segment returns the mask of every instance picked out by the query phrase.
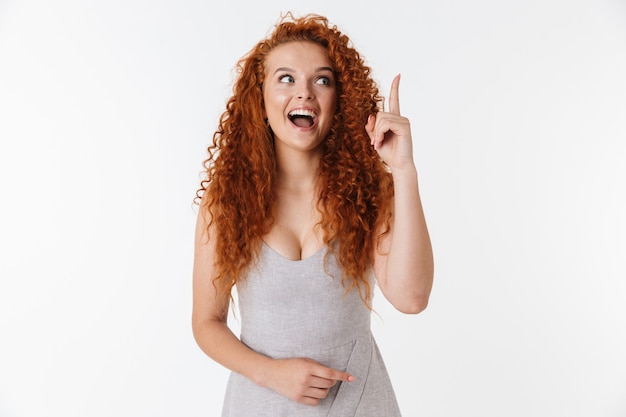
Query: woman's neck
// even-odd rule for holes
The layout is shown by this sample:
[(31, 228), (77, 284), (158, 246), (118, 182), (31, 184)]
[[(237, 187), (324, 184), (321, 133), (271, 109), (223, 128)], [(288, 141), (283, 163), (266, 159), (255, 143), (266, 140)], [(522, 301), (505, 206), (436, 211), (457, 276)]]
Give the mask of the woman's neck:
[(278, 180), (280, 185), (290, 188), (314, 188), (317, 182), (319, 165), (321, 156), (319, 152), (295, 152), (283, 152), (282, 155), (278, 155)]

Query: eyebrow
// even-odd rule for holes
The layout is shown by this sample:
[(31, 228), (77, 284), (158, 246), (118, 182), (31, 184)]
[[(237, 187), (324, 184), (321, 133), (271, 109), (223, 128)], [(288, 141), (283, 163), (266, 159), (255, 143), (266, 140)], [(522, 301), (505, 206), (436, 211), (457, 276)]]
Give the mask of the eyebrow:
[[(274, 73), (275, 74), (279, 72), (294, 72), (295, 70), (291, 68), (287, 67), (279, 67), (281, 68), (277, 68)], [(327, 71), (333, 73), (334, 73), (333, 69), (329, 67), (327, 67), (323, 66), (325, 67), (320, 67), (316, 68), (315, 72), (323, 72)]]

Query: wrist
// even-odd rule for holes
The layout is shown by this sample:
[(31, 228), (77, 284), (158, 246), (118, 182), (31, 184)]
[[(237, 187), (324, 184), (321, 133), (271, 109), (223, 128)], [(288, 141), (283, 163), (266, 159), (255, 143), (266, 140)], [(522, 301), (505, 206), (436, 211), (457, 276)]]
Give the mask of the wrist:
[(271, 370), (275, 361), (274, 359), (261, 355), (258, 360), (253, 366), (252, 372), (250, 378), (255, 384), (261, 387), (268, 387), (268, 382), (271, 378), (270, 376)]
[(411, 181), (415, 181), (417, 178), (417, 169), (414, 163), (409, 163), (400, 167), (390, 167), (392, 176), (393, 176), (394, 182), (410, 180)]

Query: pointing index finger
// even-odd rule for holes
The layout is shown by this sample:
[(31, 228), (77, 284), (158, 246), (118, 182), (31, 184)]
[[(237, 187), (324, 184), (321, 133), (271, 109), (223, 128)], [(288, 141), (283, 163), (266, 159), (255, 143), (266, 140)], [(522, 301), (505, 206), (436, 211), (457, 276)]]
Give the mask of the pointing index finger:
[(355, 379), (355, 377), (346, 372), (339, 371), (337, 370), (333, 370), (332, 375), (328, 378), (333, 380), (342, 381), (353, 382)]
[(339, 381), (353, 382), (356, 378), (354, 376), (346, 372), (344, 372), (331, 368), (324, 367), (317, 375), (323, 378)]
[(400, 73), (394, 77), (392, 82), (391, 87), (389, 98), (389, 112), (395, 114), (400, 115), (399, 95), (399, 91)]

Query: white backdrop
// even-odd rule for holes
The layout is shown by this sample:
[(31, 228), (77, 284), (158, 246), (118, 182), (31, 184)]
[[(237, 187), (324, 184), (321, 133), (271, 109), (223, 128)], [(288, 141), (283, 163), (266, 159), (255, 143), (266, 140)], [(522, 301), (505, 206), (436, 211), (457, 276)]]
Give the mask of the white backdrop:
[(422, 194), (436, 255), (436, 281), (429, 309), (417, 316), (402, 316), (377, 297), (374, 328), (405, 416), (452, 417), (625, 417), (626, 405), (626, 2), (614, 0), (485, 0), (317, 2), (257, 1), (160, 1), (0, 0), (0, 417), (89, 417), (218, 416), (228, 372), (203, 355), (193, 340), (190, 327), (190, 289), (194, 211), (192, 204), (206, 148), (229, 93), (235, 62), (269, 31), (282, 11), (324, 13), (355, 41), (386, 95), (393, 75), (402, 72), (401, 109), (411, 118)]

